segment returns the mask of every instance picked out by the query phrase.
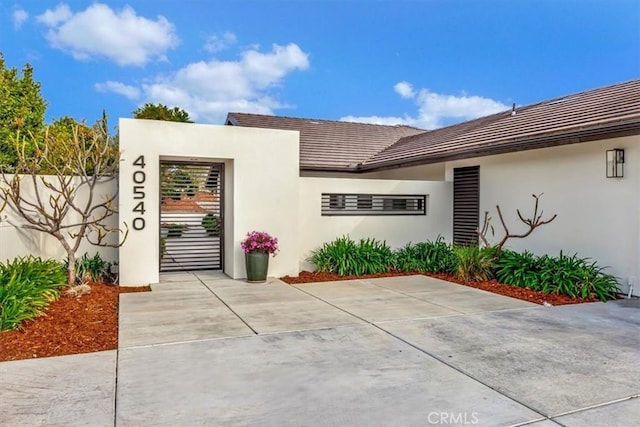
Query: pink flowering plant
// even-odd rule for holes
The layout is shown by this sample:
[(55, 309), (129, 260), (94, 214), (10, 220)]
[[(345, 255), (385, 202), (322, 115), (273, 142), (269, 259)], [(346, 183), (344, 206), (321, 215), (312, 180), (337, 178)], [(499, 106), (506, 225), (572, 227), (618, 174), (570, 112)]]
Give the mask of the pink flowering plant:
[(255, 252), (260, 252), (272, 254), (275, 256), (278, 250), (278, 239), (271, 236), (265, 232), (252, 231), (252, 232), (247, 233), (247, 237), (241, 242), (241, 247), (245, 254)]

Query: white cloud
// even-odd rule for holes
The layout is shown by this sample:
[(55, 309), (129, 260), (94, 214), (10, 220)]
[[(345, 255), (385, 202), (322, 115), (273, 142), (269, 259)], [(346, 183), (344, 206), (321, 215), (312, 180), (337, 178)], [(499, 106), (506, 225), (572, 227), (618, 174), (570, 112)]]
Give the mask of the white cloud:
[(22, 9), (17, 9), (13, 11), (12, 15), (12, 19), (14, 27), (16, 31), (20, 29), (29, 16), (28, 12)]
[(231, 32), (226, 32), (221, 35), (212, 35), (208, 37), (205, 43), (204, 49), (209, 52), (214, 53), (224, 50), (233, 45), (237, 42), (237, 38), (235, 34)]
[(132, 7), (126, 6), (121, 11), (114, 11), (107, 4), (95, 3), (84, 10), (74, 14), (66, 4), (61, 4), (52, 10), (48, 10), (37, 17), (37, 21), (49, 27), (46, 37), (51, 46), (68, 53), (78, 60), (88, 60), (98, 58), (106, 58), (122, 66), (141, 66), (154, 59), (165, 60), (167, 51), (177, 45), (178, 41), (173, 24), (161, 15), (154, 20), (138, 16)]
[(98, 91), (104, 93), (108, 92), (112, 92), (126, 97), (132, 100), (137, 100), (140, 96), (140, 90), (136, 87), (124, 84), (120, 82), (111, 81), (107, 81), (102, 83), (95, 83), (94, 88)]
[(64, 4), (59, 4), (54, 10), (48, 9), (42, 14), (36, 17), (36, 20), (41, 23), (51, 27), (54, 27), (70, 19), (74, 15), (68, 5)]
[(412, 98), (416, 95), (411, 84), (405, 81), (401, 81), (403, 82), (398, 82), (394, 87), (395, 92), (399, 94), (402, 98)]
[(380, 125), (413, 125), (413, 121), (411, 118), (407, 117), (379, 116), (345, 116), (339, 119), (343, 121), (361, 123), (366, 123)]
[(508, 106), (492, 99), (479, 96), (471, 96), (466, 94), (456, 95), (441, 94), (432, 92), (428, 89), (420, 89), (417, 93), (409, 82), (398, 82), (394, 87), (395, 92), (405, 99), (413, 99), (419, 109), (414, 116), (408, 115), (401, 117), (359, 116), (345, 116), (341, 120), (380, 124), (401, 124), (413, 126), (425, 129), (434, 129), (457, 122), (469, 120), (507, 110)]
[[(140, 88), (141, 100), (145, 102), (160, 103), (171, 106), (177, 106), (186, 110), (194, 120), (203, 123), (222, 123), (227, 113), (231, 111), (271, 114), (275, 110), (286, 106), (271, 96), (270, 90), (282, 84), (284, 78), (292, 72), (309, 68), (308, 54), (304, 52), (294, 43), (285, 46), (273, 45), (271, 52), (261, 52), (251, 49), (242, 53), (239, 61), (221, 61), (214, 59), (207, 62), (202, 61), (189, 64), (168, 76), (158, 76), (142, 84)], [(120, 83), (126, 88), (132, 87)]]

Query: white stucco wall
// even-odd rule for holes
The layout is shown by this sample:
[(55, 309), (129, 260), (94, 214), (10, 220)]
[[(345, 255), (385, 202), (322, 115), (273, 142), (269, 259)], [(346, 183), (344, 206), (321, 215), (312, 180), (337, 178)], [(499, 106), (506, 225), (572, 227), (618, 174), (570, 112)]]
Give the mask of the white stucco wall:
[[(451, 241), (452, 225), (452, 183), (442, 182), (328, 178), (302, 177), (300, 181), (300, 218), (299, 222), (300, 270), (308, 270), (313, 267), (306, 260), (314, 249), (343, 235), (348, 235), (355, 240), (370, 237), (385, 241), (395, 249), (409, 243), (435, 239), (440, 233), (447, 241)], [(412, 194), (428, 194), (427, 215), (407, 216), (403, 215), (379, 216), (321, 216), (321, 193)]]
[[(63, 261), (67, 256), (66, 252), (57, 239), (46, 233), (21, 227), (27, 222), (7, 205), (0, 214), (0, 262), (5, 262), (14, 258), (31, 255), (47, 259), (49, 258)], [(108, 262), (118, 261), (118, 249), (94, 246), (84, 239), (77, 253), (78, 257), (85, 253), (92, 255), (97, 252)], [(94, 198), (97, 202), (102, 202), (105, 196), (115, 194), (117, 190), (117, 179), (112, 179), (99, 183), (96, 187)], [(21, 176), (21, 192), (27, 200), (34, 201), (33, 181), (30, 176)], [(49, 197), (52, 193), (40, 183), (43, 178), (54, 185), (58, 178), (51, 176), (40, 176), (37, 180), (41, 198), (47, 203)], [(78, 215), (71, 210), (66, 218), (65, 224), (71, 224), (77, 220)], [(118, 223), (118, 218), (115, 214), (104, 222), (110, 227), (116, 227)], [(86, 201), (87, 193), (82, 186), (77, 198), (79, 202)], [(116, 242), (114, 233), (108, 242)], [(13, 175), (6, 175), (9, 181), (13, 179)]]
[[(203, 125), (146, 120), (120, 119), (119, 126), (122, 157), (120, 168), (120, 222), (131, 225), (140, 214), (131, 211), (139, 200), (134, 200), (133, 185), (144, 185), (145, 227), (141, 230), (131, 230), (129, 238), (120, 250), (120, 282), (129, 285), (142, 285), (159, 282), (159, 159), (220, 162), (225, 164), (224, 272), (232, 278), (246, 278), (243, 254), (239, 244), (250, 230), (266, 231), (279, 239), (280, 254), (270, 260), (269, 276), (295, 275), (298, 271), (298, 181), (299, 167), (298, 132), (224, 126)], [(133, 174), (142, 169), (132, 163), (141, 155), (145, 156), (145, 182), (140, 184), (133, 183)]]
[[(639, 294), (640, 257), (640, 135), (593, 142), (452, 162), (447, 164), (447, 178), (452, 181), (453, 169), (457, 167), (480, 165), (480, 178), (481, 222), (484, 211), (490, 211), (498, 239), (503, 235), (495, 207), (498, 203), (513, 232), (524, 231), (527, 227), (519, 221), (516, 215), (517, 208), (526, 216), (534, 211), (532, 193), (544, 193), (540, 204), (546, 218), (555, 213), (559, 216), (551, 223), (537, 229), (526, 239), (510, 239), (506, 245), (517, 250), (527, 249), (536, 253), (557, 255), (560, 250), (570, 254), (577, 252), (579, 256), (590, 257), (601, 265), (610, 266), (609, 272), (619, 277), (622, 291), (627, 292), (629, 280), (634, 281), (635, 294)], [(605, 151), (614, 148), (621, 148), (625, 150), (624, 178), (605, 178)]]

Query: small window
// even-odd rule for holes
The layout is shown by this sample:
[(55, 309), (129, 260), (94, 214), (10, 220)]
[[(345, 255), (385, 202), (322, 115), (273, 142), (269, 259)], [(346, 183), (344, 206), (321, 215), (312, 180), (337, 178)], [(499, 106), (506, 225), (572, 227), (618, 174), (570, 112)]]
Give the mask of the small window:
[(338, 215), (342, 216), (347, 215), (426, 215), (426, 201), (427, 195), (397, 195), (375, 194), (347, 194), (323, 193), (321, 203), (321, 215), (326, 216)]

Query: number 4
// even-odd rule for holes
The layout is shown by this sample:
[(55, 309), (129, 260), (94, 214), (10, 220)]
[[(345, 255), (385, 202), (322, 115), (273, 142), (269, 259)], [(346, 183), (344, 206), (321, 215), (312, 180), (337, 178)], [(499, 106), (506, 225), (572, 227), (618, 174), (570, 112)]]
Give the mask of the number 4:
[(144, 215), (145, 211), (144, 205), (144, 201), (140, 201), (133, 209), (133, 212), (138, 212), (142, 215)]
[(133, 163), (134, 164), (132, 165), (139, 166), (142, 168), (144, 168), (146, 164), (144, 160), (144, 155), (140, 155)]

